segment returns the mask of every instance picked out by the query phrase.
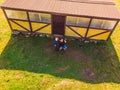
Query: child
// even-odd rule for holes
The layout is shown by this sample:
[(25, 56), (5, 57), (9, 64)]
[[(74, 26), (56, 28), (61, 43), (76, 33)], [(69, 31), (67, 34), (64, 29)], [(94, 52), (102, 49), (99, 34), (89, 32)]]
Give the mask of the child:
[(57, 36), (54, 41), (54, 47), (55, 51), (58, 51), (59, 49), (59, 38)]
[(59, 40), (59, 48), (60, 46), (59, 50), (66, 50), (67, 48), (66, 44), (66, 40), (64, 40), (63, 38)]

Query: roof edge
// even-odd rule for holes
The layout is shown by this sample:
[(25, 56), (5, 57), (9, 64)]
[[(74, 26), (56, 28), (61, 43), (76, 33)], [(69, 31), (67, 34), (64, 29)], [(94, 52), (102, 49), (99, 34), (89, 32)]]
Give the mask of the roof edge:
[(73, 16), (82, 17), (91, 18), (102, 19), (115, 20), (119, 20), (120, 22), (120, 18), (113, 18), (103, 17), (93, 16), (83, 15), (79, 15), (73, 14), (75, 15), (71, 14), (59, 13), (55, 12), (51, 12), (43, 11), (33, 10), (23, 9), (17, 8), (13, 8), (1, 6), (2, 9), (6, 9), (17, 10), (25, 11), (34, 12), (44, 13), (49, 14), (55, 14), (65, 16)]

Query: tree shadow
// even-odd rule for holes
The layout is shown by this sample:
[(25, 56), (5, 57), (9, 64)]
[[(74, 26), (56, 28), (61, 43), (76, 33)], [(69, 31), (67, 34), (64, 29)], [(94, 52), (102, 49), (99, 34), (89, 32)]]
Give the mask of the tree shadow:
[(40, 74), (38, 73), (50, 74), (57, 77), (64, 78), (75, 79), (79, 81), (83, 81), (89, 83), (95, 83), (93, 84), (107, 82), (120, 83), (120, 76), (119, 78), (120, 72), (120, 64), (119, 59), (113, 45), (111, 40), (110, 40), (106, 43), (104, 42), (95, 44), (93, 43), (86, 43), (88, 44), (81, 43), (81, 45), (83, 46), (79, 47), (79, 42), (75, 41), (68, 41), (68, 47), (67, 51), (63, 52), (55, 52), (53, 49), (52, 41), (50, 38), (40, 37), (27, 37), (27, 38), (23, 36), (12, 36), (9, 42), (6, 47), (2, 53), (0, 57), (0, 69), (15, 70), (19, 70), (37, 73)]

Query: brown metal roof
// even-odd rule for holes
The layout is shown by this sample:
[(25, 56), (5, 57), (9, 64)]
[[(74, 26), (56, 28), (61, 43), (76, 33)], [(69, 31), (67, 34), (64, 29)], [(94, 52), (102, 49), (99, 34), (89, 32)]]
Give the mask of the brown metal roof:
[(115, 3), (111, 0), (21, 0), (23, 1), (19, 0), (7, 0), (0, 6), (6, 8), (21, 9), (34, 11), (38, 11), (43, 12), (60, 14), (69, 15), (85, 16), (92, 17), (109, 18), (116, 19), (120, 19), (120, 14), (116, 7)]
[(111, 0), (62, 0), (60, 1), (65, 1), (74, 2), (83, 3), (96, 4), (102, 4), (111, 5), (115, 5), (115, 3)]

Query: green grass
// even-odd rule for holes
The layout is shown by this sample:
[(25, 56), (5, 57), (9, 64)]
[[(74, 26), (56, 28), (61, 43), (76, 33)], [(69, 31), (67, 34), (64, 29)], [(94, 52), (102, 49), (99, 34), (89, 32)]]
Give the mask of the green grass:
[[(1, 14), (0, 21), (0, 74), (0, 90), (87, 90), (120, 90), (120, 76), (119, 78), (120, 72), (120, 39), (119, 41), (120, 35), (120, 23), (117, 27), (115, 31), (112, 35), (110, 40), (108, 42), (104, 43), (92, 44), (94, 43), (87, 44), (83, 44), (83, 46), (82, 47), (78, 47), (79, 42), (73, 41), (68, 41), (68, 48), (66, 52), (62, 53), (57, 53), (53, 51), (52, 42), (52, 40), (48, 38), (38, 37), (33, 37), (15, 36), (11, 35), (10, 30), (4, 16), (2, 11), (0, 9), (0, 16)], [(120, 4), (120, 0), (116, 0), (119, 9)], [(0, 4), (2, 1), (4, 0), (0, 0)]]

